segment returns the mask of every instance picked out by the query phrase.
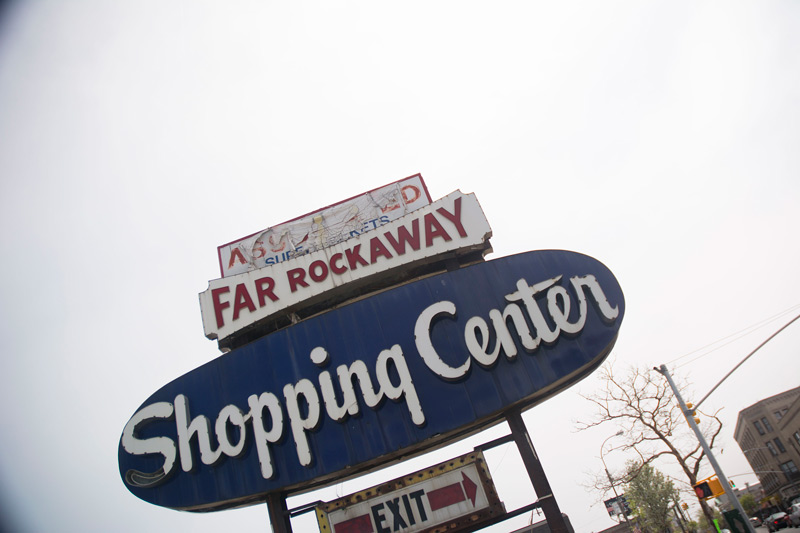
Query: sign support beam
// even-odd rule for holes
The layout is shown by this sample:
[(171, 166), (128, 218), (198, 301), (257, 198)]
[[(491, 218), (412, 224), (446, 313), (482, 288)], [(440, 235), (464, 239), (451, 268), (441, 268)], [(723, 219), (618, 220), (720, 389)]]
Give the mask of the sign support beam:
[(292, 533), (292, 529), (289, 512), (286, 503), (286, 495), (283, 493), (270, 493), (267, 498), (267, 505), (273, 533)]
[(509, 425), (513, 437), (527, 470), (551, 533), (569, 533), (559, 507), (550, 487), (548, 480), (531, 441), (528, 432), (521, 415), (521, 410), (517, 408), (504, 414)]

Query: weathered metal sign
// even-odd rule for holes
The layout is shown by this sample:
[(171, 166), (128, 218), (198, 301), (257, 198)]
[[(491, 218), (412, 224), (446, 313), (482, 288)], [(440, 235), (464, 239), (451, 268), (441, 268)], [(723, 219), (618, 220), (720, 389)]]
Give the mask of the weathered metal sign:
[(426, 205), (430, 204), (431, 200), (421, 175), (417, 174), (362, 194), (218, 247), (221, 276), (225, 277), (280, 263), (294, 257), (322, 249), (377, 228)]
[(282, 329), (220, 357), (167, 384), (147, 399), (125, 426), (119, 445), (119, 472), (130, 491), (148, 502), (176, 509), (206, 511), (263, 502), (267, 493), (303, 489), (353, 475), (390, 461), (439, 446), (501, 420), (506, 410), (538, 404), (588, 374), (604, 360), (616, 341), (625, 308), (622, 290), (607, 267), (587, 256), (567, 251), (537, 251), (496, 259), (399, 286)]
[(398, 531), (412, 533), (431, 530), (446, 524), (446, 531), (454, 533), (467, 529), (471, 530), (487, 519), (505, 514), (505, 509), (498, 497), (482, 454), (474, 452), (336, 500), (318, 505), (316, 511), (321, 533), (390, 533)]
[(318, 301), (335, 298), (338, 293), (350, 293), (354, 282), (368, 283), (375, 279), (389, 276), (394, 271), (407, 269), (412, 265), (440, 256), (445, 253), (462, 254), (482, 248), (491, 236), (491, 229), (475, 196), (457, 191), (406, 216), (397, 219), (376, 230), (329, 247), (261, 269), (211, 281), (208, 289), (199, 295), (205, 335), (209, 338), (222, 340), (243, 329), (292, 311), (295, 307), (312, 305)]

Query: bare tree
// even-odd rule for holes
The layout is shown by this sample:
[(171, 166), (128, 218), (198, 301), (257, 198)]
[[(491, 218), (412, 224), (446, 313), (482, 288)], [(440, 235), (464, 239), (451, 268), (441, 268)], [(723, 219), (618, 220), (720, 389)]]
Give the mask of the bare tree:
[[(697, 483), (699, 470), (705, 453), (689, 427), (669, 385), (662, 375), (651, 369), (630, 368), (624, 376), (615, 376), (611, 364), (606, 364), (599, 371), (603, 386), (594, 393), (582, 396), (596, 406), (597, 412), (591, 420), (578, 422), (580, 431), (612, 422), (623, 429), (624, 443), (613, 448), (636, 453), (639, 468), (627, 471), (618, 482), (627, 483), (637, 476), (640, 469), (660, 458), (673, 458), (685, 473), (690, 486)], [(697, 412), (701, 419), (700, 426), (709, 445), (712, 449), (722, 427), (717, 411), (712, 414)], [(609, 481), (602, 476), (597, 476), (593, 483), (594, 488), (605, 491), (611, 487)], [(709, 526), (713, 527), (713, 512), (704, 501), (699, 501)], [(687, 385), (681, 382), (680, 386), (682, 396)]]

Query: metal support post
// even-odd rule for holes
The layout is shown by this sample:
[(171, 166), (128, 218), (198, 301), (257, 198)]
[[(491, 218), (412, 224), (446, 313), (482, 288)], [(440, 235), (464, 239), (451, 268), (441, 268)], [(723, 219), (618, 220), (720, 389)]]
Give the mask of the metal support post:
[(281, 493), (272, 493), (267, 496), (267, 503), (270, 521), (273, 533), (291, 533), (292, 529), (289, 512), (287, 507), (285, 494)]
[(551, 533), (568, 533), (567, 527), (556, 500), (553, 495), (547, 478), (534, 448), (519, 409), (505, 413), (505, 417), (509, 425), (513, 437), (527, 470)]
[(687, 407), (679, 391), (667, 369), (666, 365), (662, 365), (654, 369), (663, 375), (667, 380), (675, 396), (679, 403), (681, 409), (696, 436), (711, 464), (732, 507), (737, 510), (744, 521), (750, 533), (755, 533), (755, 530), (749, 520), (722, 470), (711, 451), (711, 450), (695, 421), (690, 411)]

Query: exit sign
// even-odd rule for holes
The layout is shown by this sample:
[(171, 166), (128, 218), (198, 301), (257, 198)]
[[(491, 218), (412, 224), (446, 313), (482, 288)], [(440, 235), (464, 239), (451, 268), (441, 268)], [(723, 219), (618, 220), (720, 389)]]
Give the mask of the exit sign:
[(429, 530), (446, 524), (449, 532), (472, 530), (478, 523), (496, 516), (505, 514), (505, 510), (496, 493), (481, 452), (474, 452), (340, 499), (322, 504), (316, 508), (321, 533), (392, 533), (400, 531), (410, 533)]

